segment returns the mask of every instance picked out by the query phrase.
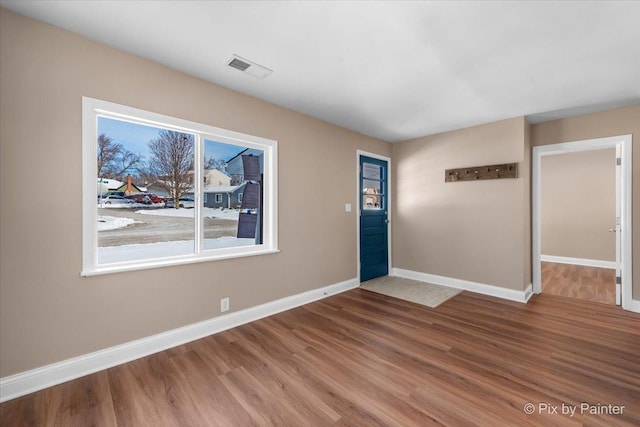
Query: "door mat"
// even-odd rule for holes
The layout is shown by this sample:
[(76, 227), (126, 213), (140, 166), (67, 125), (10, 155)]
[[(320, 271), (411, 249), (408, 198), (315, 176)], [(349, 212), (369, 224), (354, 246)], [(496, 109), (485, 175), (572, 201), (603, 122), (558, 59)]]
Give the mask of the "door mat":
[(384, 276), (361, 283), (360, 288), (377, 293), (401, 299), (434, 308), (461, 292), (461, 290), (414, 280), (390, 276)]

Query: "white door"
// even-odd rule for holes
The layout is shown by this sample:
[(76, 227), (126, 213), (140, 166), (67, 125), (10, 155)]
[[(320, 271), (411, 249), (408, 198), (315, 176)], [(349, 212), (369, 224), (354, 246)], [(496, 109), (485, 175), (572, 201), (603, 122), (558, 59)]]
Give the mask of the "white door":
[(616, 144), (616, 172), (615, 176), (616, 182), (616, 211), (615, 224), (612, 229), (615, 234), (615, 242), (616, 270), (615, 305), (621, 305), (622, 301), (622, 288), (621, 253), (622, 249), (621, 244), (621, 196), (621, 176), (622, 170), (621, 166), (622, 144)]

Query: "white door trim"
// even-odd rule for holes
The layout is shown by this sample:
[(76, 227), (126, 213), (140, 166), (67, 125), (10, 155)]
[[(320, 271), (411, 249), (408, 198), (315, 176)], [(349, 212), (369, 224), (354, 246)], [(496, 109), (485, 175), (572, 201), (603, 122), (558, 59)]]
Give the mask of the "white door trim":
[(628, 310), (637, 309), (638, 305), (633, 303), (632, 295), (632, 159), (632, 135), (617, 136), (547, 145), (533, 147), (532, 182), (532, 240), (533, 270), (533, 293), (541, 293), (541, 160), (543, 156), (619, 147), (621, 162), (621, 181), (617, 189), (620, 208), (620, 224), (617, 228), (621, 241), (621, 258), (620, 267), (622, 271), (622, 307)]
[(391, 236), (392, 210), (392, 172), (391, 158), (381, 155), (357, 149), (356, 154), (356, 209), (356, 237), (357, 257), (356, 261), (357, 265), (357, 279), (359, 284), (361, 279), (360, 268), (360, 222), (361, 204), (362, 198), (360, 194), (360, 158), (363, 156), (385, 161), (387, 162), (387, 201), (388, 211), (387, 216), (388, 222), (387, 226), (388, 246), (388, 274), (392, 274), (392, 240)]

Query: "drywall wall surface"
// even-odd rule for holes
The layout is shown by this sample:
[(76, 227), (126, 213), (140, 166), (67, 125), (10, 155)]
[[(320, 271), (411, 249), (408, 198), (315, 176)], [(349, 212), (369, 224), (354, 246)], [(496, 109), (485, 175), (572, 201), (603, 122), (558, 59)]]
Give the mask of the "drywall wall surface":
[[(393, 144), (394, 188), (393, 257), (394, 267), (523, 291), (530, 282), (530, 261), (529, 222), (529, 156), (526, 141), (527, 124), (523, 117), (502, 121)], [(444, 183), (444, 169), (517, 162), (520, 169), (518, 178)]]
[(543, 156), (541, 160), (541, 250), (543, 255), (606, 261), (615, 261), (615, 233), (609, 232), (615, 225), (615, 190), (616, 182), (615, 149), (611, 149)]
[(523, 119), (524, 136), (523, 159), (520, 165), (519, 175), (522, 179), (523, 191), (523, 248), (523, 284), (525, 288), (532, 284), (532, 225), (531, 221), (532, 215), (532, 167), (531, 163), (532, 153), (531, 143), (530, 126), (527, 121)]
[(632, 206), (633, 294), (634, 300), (640, 300), (640, 224), (637, 220), (640, 216), (640, 104), (626, 107), (588, 114), (531, 125), (531, 145), (535, 146), (631, 134), (633, 142), (632, 163)]
[[(6, 376), (219, 316), (220, 298), (230, 297), (231, 312), (357, 277), (356, 212), (345, 213), (345, 203), (356, 205), (356, 151), (360, 149), (390, 157), (391, 145), (221, 87), (0, 8), (0, 162), (0, 236), (0, 376)], [(275, 254), (81, 278), (82, 258), (82, 96), (91, 97), (279, 141), (279, 253)], [(318, 203), (317, 191), (330, 192)]]

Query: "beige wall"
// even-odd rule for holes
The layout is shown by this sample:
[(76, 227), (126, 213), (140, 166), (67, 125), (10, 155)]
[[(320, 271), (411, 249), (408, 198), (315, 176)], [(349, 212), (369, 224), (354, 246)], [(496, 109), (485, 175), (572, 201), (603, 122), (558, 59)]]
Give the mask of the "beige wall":
[(640, 139), (640, 105), (631, 106), (602, 112), (583, 115), (566, 119), (551, 121), (531, 126), (531, 144), (535, 146), (621, 135), (632, 134), (634, 147), (633, 152), (632, 190), (633, 264), (633, 296), (636, 300), (640, 299), (640, 223), (635, 219), (640, 218), (640, 150), (638, 146)]
[[(434, 274), (522, 291), (530, 282), (530, 181), (528, 125), (523, 117), (502, 121), (398, 143), (393, 146), (394, 193), (393, 252), (394, 267), (425, 273)], [(519, 162), (519, 178), (466, 182), (444, 183), (444, 170), (449, 168), (475, 166)]]
[[(391, 145), (252, 98), (7, 11), (0, 8), (0, 130), (0, 235), (0, 373), (1, 377), (218, 316), (220, 298), (229, 296), (234, 311), (356, 277), (356, 212), (344, 213), (344, 203), (356, 204), (356, 149), (391, 156)], [(86, 278), (81, 278), (81, 96), (92, 97), (279, 141), (279, 193), (280, 253), (270, 255), (122, 273)], [(43, 181), (61, 183), (50, 195), (36, 191)], [(319, 205), (313, 188), (331, 189), (332, 195)]]
[(615, 235), (607, 230), (615, 226), (615, 171), (615, 148), (610, 149), (545, 156), (541, 160), (541, 252), (545, 255), (608, 261), (615, 261)]

